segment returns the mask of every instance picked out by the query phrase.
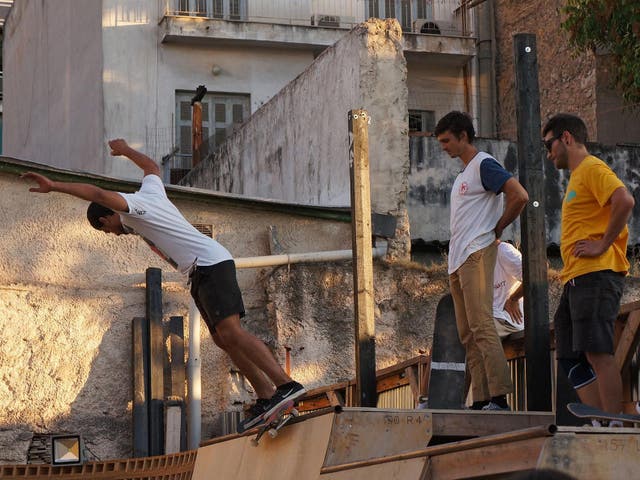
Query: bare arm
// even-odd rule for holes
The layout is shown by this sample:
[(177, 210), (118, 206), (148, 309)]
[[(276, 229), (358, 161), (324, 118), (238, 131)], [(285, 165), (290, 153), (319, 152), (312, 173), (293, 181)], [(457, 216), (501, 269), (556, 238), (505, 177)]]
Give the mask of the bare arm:
[(112, 156), (124, 156), (130, 159), (139, 167), (143, 170), (144, 176), (153, 174), (160, 176), (160, 170), (158, 164), (146, 155), (130, 147), (124, 139), (115, 139), (108, 142)]
[(523, 282), (518, 287), (506, 300), (503, 308), (511, 317), (515, 323), (520, 324), (522, 323), (522, 313), (519, 305), (519, 301), (523, 296)]
[(512, 177), (506, 181), (501, 190), (501, 192), (505, 194), (506, 199), (504, 212), (498, 221), (494, 230), (497, 238), (500, 238), (504, 229), (518, 217), (528, 201), (529, 197), (523, 186), (514, 178)]
[(128, 211), (128, 205), (125, 199), (119, 193), (103, 189), (94, 185), (82, 183), (61, 182), (53, 181), (42, 175), (32, 172), (27, 172), (20, 177), (32, 180), (38, 182), (38, 187), (33, 187), (28, 190), (31, 192), (43, 193), (56, 192), (64, 193), (91, 202), (95, 202), (116, 211), (124, 212)]
[(596, 257), (602, 255), (611, 245), (626, 225), (631, 215), (635, 202), (633, 196), (629, 193), (625, 187), (620, 187), (613, 192), (607, 204), (611, 204), (611, 214), (607, 228), (602, 238), (597, 240), (579, 240), (574, 246), (573, 252), (575, 256), (582, 257)]

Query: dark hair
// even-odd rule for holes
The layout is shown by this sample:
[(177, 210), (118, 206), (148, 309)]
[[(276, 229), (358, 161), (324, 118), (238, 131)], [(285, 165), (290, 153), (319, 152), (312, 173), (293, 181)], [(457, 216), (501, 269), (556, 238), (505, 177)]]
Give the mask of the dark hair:
[(543, 137), (550, 131), (552, 132), (554, 137), (560, 136), (564, 131), (568, 131), (574, 138), (577, 142), (583, 145), (588, 141), (588, 135), (587, 128), (583, 120), (577, 116), (565, 113), (560, 113), (549, 119), (543, 129)]
[(102, 224), (99, 219), (102, 217), (106, 217), (116, 213), (111, 209), (103, 206), (97, 203), (93, 202), (87, 207), (87, 218), (92, 227), (98, 230), (102, 230)]
[(469, 143), (472, 143), (475, 138), (475, 131), (471, 117), (467, 113), (459, 111), (451, 111), (439, 120), (434, 131), (435, 137), (449, 131), (459, 139), (463, 131), (466, 132)]

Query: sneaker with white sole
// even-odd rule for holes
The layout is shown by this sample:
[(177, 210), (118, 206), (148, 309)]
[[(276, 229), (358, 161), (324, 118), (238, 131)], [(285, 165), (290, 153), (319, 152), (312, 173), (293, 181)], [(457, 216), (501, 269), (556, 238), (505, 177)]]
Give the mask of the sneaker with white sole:
[(494, 401), (490, 401), (488, 404), (483, 407), (482, 408), (483, 411), (510, 411), (510, 409), (507, 405), (507, 407), (503, 407), (498, 404), (493, 402)]
[(237, 431), (238, 433), (242, 433), (245, 431), (258, 425), (263, 421), (265, 417), (265, 413), (270, 403), (270, 400), (258, 398), (255, 404), (250, 407), (245, 414), (245, 418), (238, 424)]
[(303, 385), (295, 381), (291, 381), (277, 388), (275, 393), (270, 400), (263, 417), (265, 418), (270, 416), (289, 401), (294, 401), (303, 395), (306, 391)]

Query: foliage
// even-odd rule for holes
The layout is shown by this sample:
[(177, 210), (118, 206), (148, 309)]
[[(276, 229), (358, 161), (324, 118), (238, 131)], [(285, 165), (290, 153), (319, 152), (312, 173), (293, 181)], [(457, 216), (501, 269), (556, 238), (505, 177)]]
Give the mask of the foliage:
[(569, 35), (570, 44), (578, 51), (587, 48), (592, 50), (601, 49), (611, 54), (614, 61), (614, 81), (628, 104), (636, 108), (640, 107), (640, 0), (568, 0), (566, 5), (562, 10), (566, 17), (562, 25)]

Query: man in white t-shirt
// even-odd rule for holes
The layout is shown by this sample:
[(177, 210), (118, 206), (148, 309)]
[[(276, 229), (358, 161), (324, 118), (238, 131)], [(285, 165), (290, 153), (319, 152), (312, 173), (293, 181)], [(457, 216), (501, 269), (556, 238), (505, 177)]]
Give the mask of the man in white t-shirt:
[(200, 232), (187, 221), (167, 197), (157, 164), (147, 156), (133, 149), (121, 138), (109, 142), (111, 155), (127, 157), (143, 170), (144, 176), (140, 190), (132, 194), (109, 191), (90, 184), (53, 181), (37, 173), (25, 173), (23, 177), (36, 181), (38, 186), (29, 190), (38, 193), (61, 192), (92, 202), (87, 211), (87, 217), (93, 227), (106, 233), (139, 235), (153, 250), (180, 272), (190, 277), (190, 292), (216, 344), (226, 352), (255, 389), (258, 399), (238, 429), (242, 431), (263, 423), (264, 419), (283, 405), (305, 393), (305, 388), (286, 374), (264, 343), (242, 327), (240, 319), (245, 314), (241, 293), (237, 283), (234, 260), (228, 250), (216, 241)]
[(463, 164), (463, 169), (456, 177), (451, 192), (450, 239), (448, 261), (449, 282), (454, 304), (458, 334), (466, 352), (466, 361), (471, 377), (473, 400), (472, 409), (509, 410), (506, 395), (513, 391), (510, 373), (501, 343), (493, 323), (493, 278), (497, 248), (496, 239), (499, 239), (504, 229), (516, 219), (528, 201), (527, 193), (520, 183), (489, 154), (478, 150), (473, 144), (475, 132), (471, 118), (465, 113), (454, 110), (440, 119), (434, 132), (443, 150), (452, 158), (459, 158)]
[(509, 243), (505, 242), (499, 242), (497, 252), (494, 274), (494, 286), (493, 311), (494, 321), (498, 335), (503, 338), (510, 334), (524, 329), (522, 304), (523, 293), (522, 274), (522, 256), (519, 250)]

